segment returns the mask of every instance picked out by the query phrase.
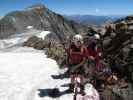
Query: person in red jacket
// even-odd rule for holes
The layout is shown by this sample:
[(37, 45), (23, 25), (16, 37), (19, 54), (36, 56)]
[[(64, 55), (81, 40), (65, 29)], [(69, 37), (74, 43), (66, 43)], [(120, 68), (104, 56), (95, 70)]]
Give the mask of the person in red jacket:
[(83, 37), (80, 35), (76, 35), (73, 37), (73, 41), (68, 50), (68, 58), (69, 68), (68, 68), (71, 74), (70, 76), (71, 80), (70, 89), (74, 90), (73, 89), (74, 87), (74, 83), (75, 75), (79, 75), (77, 76), (80, 77), (80, 85), (81, 85), (80, 87), (81, 93), (84, 89), (84, 65), (86, 61), (87, 57), (87, 49), (83, 44)]
[[(100, 69), (101, 64), (100, 63), (101, 54), (101, 50), (98, 46), (97, 43), (100, 38), (101, 37), (97, 34), (96, 33), (91, 41), (90, 46), (89, 44), (87, 48), (88, 52), (88, 57), (90, 58), (91, 56), (91, 60), (92, 58), (94, 62), (96, 67), (96, 70), (99, 71)], [(89, 40), (89, 42), (90, 42), (90, 41)]]

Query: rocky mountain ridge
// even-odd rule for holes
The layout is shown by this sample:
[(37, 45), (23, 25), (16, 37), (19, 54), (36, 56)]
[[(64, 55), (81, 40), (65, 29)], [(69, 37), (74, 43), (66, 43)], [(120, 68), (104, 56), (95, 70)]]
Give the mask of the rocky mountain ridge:
[(25, 9), (21, 11), (15, 11), (8, 14), (0, 20), (0, 38), (6, 38), (14, 34), (20, 34), (26, 30), (27, 30), (27, 26), (32, 26), (36, 29), (47, 31), (51, 31), (51, 32), (55, 33), (59, 40), (62, 41), (66, 39), (66, 36), (70, 36), (77, 33), (83, 32), (87, 32), (87, 27), (83, 25), (78, 24), (72, 21), (70, 21), (66, 19), (62, 16), (53, 12), (44, 6), (45, 5), (40, 4), (36, 4), (32, 6)]

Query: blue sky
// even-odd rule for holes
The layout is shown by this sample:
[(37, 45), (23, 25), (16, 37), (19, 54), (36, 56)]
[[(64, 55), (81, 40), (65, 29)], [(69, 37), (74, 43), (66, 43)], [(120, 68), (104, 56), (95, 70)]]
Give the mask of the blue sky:
[(50, 9), (58, 13), (63, 14), (71, 15), (74, 14), (78, 14), (85, 15), (83, 14), (100, 15), (127, 15), (132, 14), (133, 16), (133, 0), (0, 0), (0, 16), (4, 16), (6, 14), (11, 11), (20, 10), (32, 5), (36, 3), (40, 3), (40, 2), (44, 4)]

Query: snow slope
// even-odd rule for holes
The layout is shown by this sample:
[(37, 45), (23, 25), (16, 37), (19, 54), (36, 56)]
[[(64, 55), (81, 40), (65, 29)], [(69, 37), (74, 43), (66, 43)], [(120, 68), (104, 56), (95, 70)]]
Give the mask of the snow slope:
[(63, 91), (67, 89), (69, 87), (61, 87), (61, 85), (65, 84), (70, 83), (70, 80), (68, 79), (62, 79), (64, 80), (57, 79), (59, 80), (52, 79), (51, 75), (58, 75), (58, 74), (60, 71), (57, 64), (54, 60), (47, 58), (43, 51), (33, 50), (35, 49), (24, 47), (20, 47), (16, 49), (9, 52), (0, 52), (0, 100), (73, 100), (73, 94), (66, 94), (62, 96), (59, 98), (55, 98), (55, 99), (48, 97), (42, 97), (44, 98), (39, 97), (38, 93), (39, 93), (38, 89), (48, 89), (56, 87), (58, 87), (60, 91)]
[(58, 79), (58, 80), (52, 79), (51, 75), (58, 75), (60, 72), (59, 68), (57, 64), (54, 60), (47, 58), (46, 54), (45, 56), (45, 51), (41, 51), (26, 47), (21, 47), (21, 45), (25, 40), (34, 35), (36, 35), (43, 38), (44, 37), (51, 32), (45, 31), (40, 31), (30, 30), (30, 32), (29, 33), (19, 34), (8, 39), (2, 40), (0, 40), (0, 100), (73, 100), (73, 94), (66, 94), (61, 96), (61, 97), (53, 99), (54, 98), (48, 97), (43, 97), (43, 98), (38, 95), (39, 92), (38, 89), (50, 89), (56, 87), (58, 87), (61, 92), (62, 92), (68, 88), (69, 87), (62, 87), (60, 86), (66, 84), (70, 83), (70, 80), (68, 79), (64, 79), (62, 80)]
[(35, 50), (31, 48), (22, 48), (22, 47), (10, 52), (0, 52), (0, 100), (46, 100), (43, 98), (44, 99), (38, 97), (37, 93), (37, 89), (42, 88), (42, 89), (46, 88), (50, 88), (54, 87), (66, 82), (66, 80), (63, 80), (63, 82), (61, 82), (58, 80), (53, 80), (50, 75), (53, 74), (57, 74), (58, 72), (58, 67), (55, 61), (51, 59), (48, 59), (44, 53), (45, 52)]

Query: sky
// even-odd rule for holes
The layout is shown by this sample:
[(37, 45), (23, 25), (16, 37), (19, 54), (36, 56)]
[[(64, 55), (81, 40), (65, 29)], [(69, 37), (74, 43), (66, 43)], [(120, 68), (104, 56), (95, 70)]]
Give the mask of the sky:
[(133, 15), (133, 0), (0, 0), (0, 16), (3, 16), (9, 12), (17, 10), (21, 10), (30, 6), (37, 3), (41, 3), (43, 4), (50, 9), (56, 12), (57, 13), (68, 15), (73, 15), (77, 14), (84, 15)]

